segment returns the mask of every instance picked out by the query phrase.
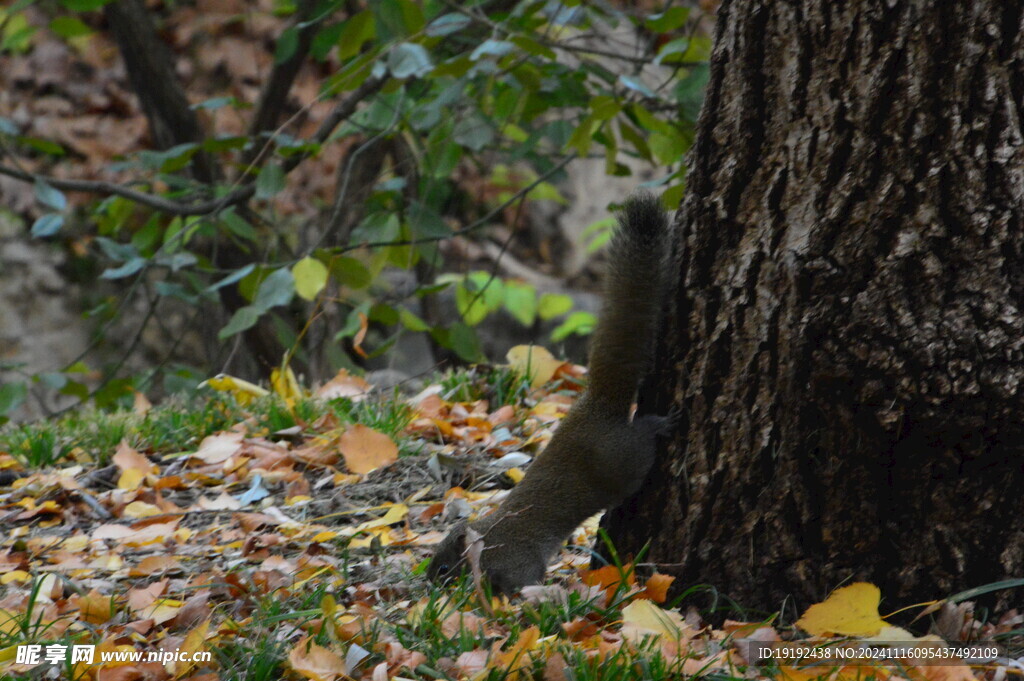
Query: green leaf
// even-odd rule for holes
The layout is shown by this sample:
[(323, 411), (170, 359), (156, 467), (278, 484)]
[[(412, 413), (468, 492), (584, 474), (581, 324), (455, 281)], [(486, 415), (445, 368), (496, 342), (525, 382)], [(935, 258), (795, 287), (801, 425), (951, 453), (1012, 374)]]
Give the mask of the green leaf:
[(455, 125), (453, 132), (453, 138), (455, 142), (474, 151), (480, 151), (494, 140), (494, 131), (489, 122), (481, 116), (475, 114), (469, 117), (458, 120)]
[(589, 103), (589, 108), (594, 119), (602, 122), (610, 119), (619, 113), (622, 108), (621, 104), (613, 97), (606, 95), (599, 95), (592, 98)]
[(147, 259), (140, 257), (135, 257), (128, 260), (118, 267), (106, 269), (100, 276), (102, 278), (112, 280), (128, 277), (142, 270), (147, 265)]
[(405, 29), (408, 35), (416, 34), (424, 30), (426, 23), (425, 16), (419, 2), (414, 2), (411, 0), (398, 0)]
[(671, 134), (674, 129), (670, 123), (657, 117), (643, 106), (638, 103), (634, 103), (630, 108), (631, 112), (641, 126), (647, 130), (653, 132), (659, 132), (663, 134)]
[(61, 37), (67, 39), (79, 37), (92, 34), (93, 30), (76, 17), (66, 16), (61, 16), (53, 19), (50, 23), (49, 28), (52, 32)]
[(593, 133), (596, 122), (592, 116), (588, 115), (582, 119), (565, 146), (575, 150), (581, 156), (587, 156), (593, 140)]
[(486, 272), (473, 272), (466, 276), (456, 289), (456, 307), (468, 325), (473, 326), (480, 323), (488, 314), (501, 306), (505, 298), (503, 282)]
[(478, 339), (474, 331), (466, 325), (462, 323), (456, 322), (447, 330), (447, 347), (453, 350), (463, 359), (467, 361), (478, 361), (482, 355), (480, 348)]
[(258, 238), (258, 234), (249, 222), (235, 212), (234, 207), (222, 212), (220, 216), (221, 222), (231, 233), (241, 238), (249, 241), (256, 242)]
[(562, 294), (544, 293), (541, 297), (539, 302), (538, 313), (541, 319), (548, 320), (566, 313), (572, 309), (573, 301), (570, 296)]
[(595, 252), (608, 242), (614, 233), (614, 228), (616, 224), (615, 218), (608, 217), (598, 220), (586, 227), (582, 233), (583, 238), (586, 240), (586, 252), (591, 253)]
[(652, 160), (652, 155), (649, 147), (643, 136), (631, 125), (625, 119), (619, 119), (619, 131), (622, 139), (632, 144), (634, 150), (642, 157), (647, 160)]
[(342, 256), (332, 259), (330, 268), (332, 277), (341, 284), (356, 290), (366, 288), (372, 281), (373, 277), (369, 270), (357, 258)]
[(20, 143), (47, 154), (54, 156), (62, 156), (67, 153), (62, 146), (52, 141), (28, 136), (18, 136), (17, 139)]
[(67, 9), (72, 11), (79, 12), (94, 11), (102, 8), (114, 0), (61, 0), (61, 5)]
[(362, 325), (361, 315), (369, 316), (370, 307), (370, 303), (364, 303), (359, 306), (351, 310), (346, 318), (346, 322), (342, 329), (335, 334), (334, 340), (337, 341), (345, 338), (354, 336), (360, 329)]
[(245, 306), (236, 310), (230, 321), (218, 332), (218, 339), (222, 341), (255, 325), (263, 311), (253, 306)]
[(426, 27), (426, 35), (433, 37), (443, 37), (462, 30), (470, 24), (470, 18), (463, 14), (454, 12), (440, 16), (433, 21)]
[(275, 46), (275, 63), (279, 64), (287, 61), (295, 55), (298, 47), (299, 39), (299, 27), (293, 25), (285, 29), (279, 37)]
[(340, 60), (345, 61), (360, 53), (364, 44), (375, 37), (376, 30), (374, 16), (368, 9), (354, 15), (344, 22), (342, 30), (337, 42), (339, 49)]
[(596, 325), (597, 321), (596, 316), (591, 313), (582, 311), (577, 311), (568, 316), (564, 322), (552, 331), (551, 336), (552, 341), (558, 342), (573, 334), (578, 335), (586, 335), (592, 333)]
[(397, 324), (400, 318), (399, 311), (390, 305), (382, 303), (378, 303), (371, 306), (369, 316), (370, 320), (380, 323), (387, 326), (391, 326)]
[(430, 326), (426, 322), (406, 308), (399, 308), (398, 312), (400, 321), (405, 328), (415, 332), (421, 332), (429, 330)]
[(325, 287), (328, 279), (328, 268), (317, 259), (307, 256), (295, 264), (291, 269), (294, 280), (295, 292), (304, 299), (310, 301), (314, 300)]
[(514, 281), (506, 281), (504, 305), (508, 312), (525, 327), (532, 327), (536, 320), (538, 309), (538, 303), (536, 290), (528, 284)]
[(555, 61), (557, 57), (556, 53), (550, 48), (538, 42), (527, 36), (521, 34), (510, 37), (510, 41), (526, 53), (534, 55), (546, 60)]
[(311, 42), (310, 49), (310, 53), (313, 58), (319, 61), (325, 60), (333, 47), (337, 44), (344, 29), (344, 22), (336, 22), (327, 25), (322, 28), (316, 33)]
[(62, 211), (66, 209), (67, 203), (66, 198), (63, 193), (44, 181), (37, 179), (34, 184), (34, 194), (37, 201), (41, 204), (55, 211)]
[(55, 234), (61, 229), (64, 219), (62, 215), (55, 213), (51, 213), (42, 216), (35, 221), (31, 228), (31, 235), (36, 238), (43, 238), (51, 236)]
[(0, 53), (8, 51), (23, 53), (31, 49), (31, 39), (38, 29), (34, 26), (28, 23), (25, 13), (9, 11), (3, 26), (3, 38), (0, 42)]
[(255, 264), (250, 263), (232, 273), (204, 289), (207, 292), (213, 292), (225, 286), (235, 283), (239, 281), (251, 273), (255, 268)]
[(669, 165), (679, 162), (689, 147), (688, 141), (677, 131), (673, 130), (671, 134), (664, 134), (660, 132), (655, 132), (651, 134), (648, 141), (652, 152), (657, 160), (664, 165)]
[(678, 82), (674, 90), (674, 95), (683, 110), (684, 116), (691, 120), (695, 120), (699, 114), (704, 98), (704, 94), (709, 77), (709, 65), (702, 64), (692, 68), (688, 76)]
[(264, 166), (261, 170), (256, 181), (256, 190), (255, 197), (258, 199), (267, 199), (275, 195), (283, 189), (285, 184), (285, 180), (283, 170), (278, 164), (271, 162)]
[(488, 56), (501, 57), (507, 55), (515, 50), (515, 45), (510, 42), (501, 40), (489, 39), (475, 48), (469, 57), (473, 61), (478, 61), (481, 57)]
[(5, 415), (11, 412), (25, 402), (28, 392), (27, 385), (23, 382), (7, 382), (0, 386), (0, 415)]
[(411, 76), (422, 77), (428, 74), (433, 67), (430, 57), (425, 48), (421, 45), (410, 43), (400, 43), (393, 48), (388, 56), (388, 68), (396, 78), (407, 78)]
[(663, 13), (653, 15), (648, 18), (645, 23), (647, 28), (656, 33), (668, 33), (683, 26), (689, 17), (690, 9), (686, 7), (673, 6), (669, 8)]
[(280, 268), (269, 275), (259, 284), (252, 306), (261, 311), (265, 311), (275, 307), (285, 305), (290, 302), (295, 292), (295, 281), (291, 271), (285, 268)]
[(656, 98), (655, 94), (648, 86), (638, 79), (624, 74), (620, 74), (618, 80), (620, 84), (645, 96), (651, 98)]
[(685, 189), (685, 182), (681, 182), (666, 189), (662, 195), (661, 199), (664, 206), (670, 210), (676, 210), (680, 206)]
[(670, 64), (685, 61), (684, 57), (689, 48), (690, 42), (690, 38), (677, 38), (666, 43), (660, 48), (654, 62), (656, 64), (666, 63)]

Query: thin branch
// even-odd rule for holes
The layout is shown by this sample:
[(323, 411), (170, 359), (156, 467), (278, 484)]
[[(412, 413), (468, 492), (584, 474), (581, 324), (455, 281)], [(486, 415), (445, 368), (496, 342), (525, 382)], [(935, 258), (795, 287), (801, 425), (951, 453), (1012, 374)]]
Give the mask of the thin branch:
[(557, 164), (482, 217), (470, 224), (445, 235), (379, 242), (366, 242), (341, 248), (338, 252), (343, 253), (362, 248), (373, 248), (397, 246), (406, 246), (437, 242), (473, 232), (487, 224), (493, 217), (561, 170), (573, 160), (578, 158), (574, 155), (568, 155)]
[(255, 191), (255, 187), (242, 187), (220, 198), (193, 203), (183, 203), (159, 196), (137, 191), (113, 182), (82, 180), (67, 180), (24, 171), (0, 165), (0, 175), (4, 175), (26, 182), (43, 182), (63, 191), (72, 191), (105, 195), (119, 196), (170, 214), (182, 216), (209, 214), (249, 198)]

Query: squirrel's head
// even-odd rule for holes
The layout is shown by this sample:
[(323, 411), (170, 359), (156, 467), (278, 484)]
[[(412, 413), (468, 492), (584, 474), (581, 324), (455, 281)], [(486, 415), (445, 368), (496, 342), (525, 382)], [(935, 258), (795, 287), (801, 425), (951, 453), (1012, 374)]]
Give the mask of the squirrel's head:
[(467, 549), (466, 540), (467, 525), (465, 521), (459, 521), (439, 544), (427, 568), (427, 576), (434, 583), (444, 583), (459, 575), (465, 565), (465, 554)]
[[(517, 540), (501, 541), (490, 535), (482, 537), (474, 532), (474, 540), (483, 542), (480, 570), (494, 593), (512, 595), (526, 585), (540, 583), (544, 578), (546, 562), (542, 554), (529, 540), (529, 536), (520, 536)], [(469, 551), (468, 526), (465, 521), (459, 521), (439, 545), (427, 569), (428, 578), (435, 583), (444, 583), (456, 577), (470, 567), (468, 555)], [(487, 528), (489, 532), (493, 533), (496, 528)]]

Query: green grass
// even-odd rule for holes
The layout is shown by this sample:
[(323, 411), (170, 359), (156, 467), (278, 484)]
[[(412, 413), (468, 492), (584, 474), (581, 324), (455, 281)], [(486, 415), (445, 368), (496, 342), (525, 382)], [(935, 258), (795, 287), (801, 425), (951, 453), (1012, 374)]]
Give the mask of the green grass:
[(530, 391), (530, 383), (525, 377), (508, 367), (500, 367), (485, 365), (479, 365), (450, 372), (441, 379), (444, 399), (455, 402), (473, 402), (479, 400), (486, 400), (493, 411), (506, 405), (519, 403)]
[(30, 468), (39, 468), (56, 464), (74, 455), (87, 458), (101, 466), (107, 465), (121, 440), (140, 450), (162, 453), (171, 453), (194, 447), (206, 435), (228, 427), (244, 418), (246, 413), (232, 400), (218, 399), (198, 399), (188, 402), (172, 399), (142, 415), (129, 411), (103, 411), (89, 409), (71, 412), (58, 419), (19, 425), (8, 424), (0, 429), (0, 450), (6, 451)]
[[(341, 425), (360, 423), (378, 430), (403, 443), (400, 436), (415, 414), (398, 393), (388, 397), (357, 402), (342, 398), (328, 401), (314, 398), (299, 400), (291, 410), (279, 397), (269, 395), (242, 407), (231, 397), (218, 394), (212, 397), (201, 395), (189, 400), (173, 398), (142, 415), (129, 411), (105, 411), (87, 409), (71, 412), (55, 420), (46, 420), (22, 425), (8, 424), (0, 428), (0, 451), (8, 452), (30, 469), (46, 467), (71, 459), (92, 461), (97, 466), (106, 466), (122, 440), (140, 451), (158, 454), (171, 454), (196, 448), (204, 437), (251, 418), (254, 434), (269, 435), (299, 426), (311, 433), (313, 425), (324, 416), (334, 415)], [(416, 451), (405, 448), (402, 454), (412, 454)]]

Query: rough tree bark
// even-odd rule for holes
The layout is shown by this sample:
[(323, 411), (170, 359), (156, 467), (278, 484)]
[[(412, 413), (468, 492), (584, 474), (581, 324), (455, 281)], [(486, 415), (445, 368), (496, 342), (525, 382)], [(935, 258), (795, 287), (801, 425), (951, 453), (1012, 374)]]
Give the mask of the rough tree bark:
[[(676, 585), (711, 584), (746, 606), (776, 610), (788, 596), (807, 606), (848, 580), (872, 580), (892, 605), (913, 603), (1024, 574), (1024, 314), (1024, 44), (1020, 0), (978, 0), (964, 4), (939, 0), (727, 0), (721, 5), (709, 85), (692, 156), (688, 192), (675, 219), (677, 278), (653, 382), (641, 392), (642, 412), (681, 408), (681, 423), (643, 491), (605, 520), (619, 553), (636, 553), (649, 541), (647, 560), (679, 578)], [(1022, 605), (1024, 591), (1003, 591), (1000, 604)]]

